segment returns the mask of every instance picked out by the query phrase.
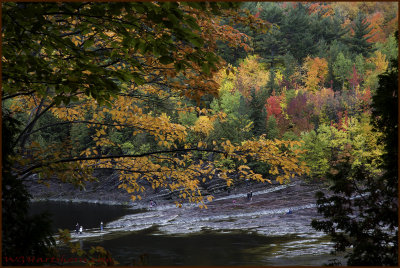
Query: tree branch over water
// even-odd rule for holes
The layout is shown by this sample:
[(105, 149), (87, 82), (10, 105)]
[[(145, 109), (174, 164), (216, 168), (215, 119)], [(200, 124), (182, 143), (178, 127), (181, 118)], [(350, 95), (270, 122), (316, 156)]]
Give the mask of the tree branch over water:
[(22, 176), (36, 169), (43, 167), (49, 166), (53, 164), (73, 162), (81, 161), (96, 160), (108, 159), (127, 158), (136, 158), (155, 155), (166, 153), (170, 153), (189, 152), (194, 151), (205, 152), (209, 152), (222, 154), (226, 154), (226, 152), (219, 150), (208, 149), (194, 148), (189, 148), (185, 149), (164, 150), (158, 151), (139, 154), (126, 154), (106, 156), (85, 157), (62, 159), (45, 163), (38, 164), (28, 168), (18, 174), (18, 176)]

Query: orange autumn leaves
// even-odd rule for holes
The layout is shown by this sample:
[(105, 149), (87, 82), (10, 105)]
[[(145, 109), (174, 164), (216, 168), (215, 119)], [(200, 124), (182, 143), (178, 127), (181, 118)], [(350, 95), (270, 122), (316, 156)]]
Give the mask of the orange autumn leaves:
[(313, 58), (309, 57), (307, 57), (304, 64), (304, 67), (307, 73), (305, 77), (305, 85), (307, 90), (311, 91), (315, 91), (322, 87), (328, 74), (328, 63), (326, 59), (317, 57)]

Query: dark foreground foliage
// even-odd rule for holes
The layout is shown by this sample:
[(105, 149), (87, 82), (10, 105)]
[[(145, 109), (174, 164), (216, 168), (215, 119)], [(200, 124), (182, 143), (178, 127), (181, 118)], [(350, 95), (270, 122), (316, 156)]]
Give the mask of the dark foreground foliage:
[[(392, 64), (393, 68), (380, 76), (379, 87), (373, 99), (373, 113), (375, 120), (374, 125), (376, 130), (384, 131), (381, 141), (385, 146), (385, 152), (382, 165), (383, 174), (377, 178), (366, 172), (362, 166), (353, 170), (346, 156), (338, 160), (333, 173), (329, 175), (333, 183), (330, 189), (333, 194), (330, 198), (319, 192), (317, 196), (318, 211), (324, 215), (325, 220), (313, 220), (312, 225), (315, 229), (323, 231), (331, 236), (335, 246), (334, 253), (347, 251), (348, 265), (385, 265), (398, 266), (398, 260), (398, 138), (398, 115), (397, 111), (398, 103), (398, 64), (396, 60)], [(338, 264), (337, 260), (330, 264)]]
[(43, 258), (54, 256), (53, 248), (54, 250), (55, 241), (52, 236), (50, 216), (45, 214), (30, 216), (28, 214), (30, 196), (22, 182), (12, 175), (10, 158), (12, 155), (12, 150), (11, 145), (18, 128), (18, 121), (14, 119), (7, 113), (4, 113), (2, 119), (2, 192), (2, 265), (28, 265), (23, 257), (30, 256), (39, 256)]

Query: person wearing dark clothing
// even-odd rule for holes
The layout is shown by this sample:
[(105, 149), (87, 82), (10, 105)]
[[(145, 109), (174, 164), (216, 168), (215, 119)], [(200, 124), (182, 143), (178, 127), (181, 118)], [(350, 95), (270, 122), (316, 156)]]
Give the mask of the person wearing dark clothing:
[(150, 201), (150, 205), (149, 203), (150, 207), (151, 208), (152, 208), (156, 206), (157, 205), (155, 201), (151, 200)]
[(247, 194), (247, 197), (248, 201), (252, 201), (252, 194), (253, 196), (252, 190), (251, 192)]
[(101, 220), (100, 227), (102, 233), (103, 230), (103, 222)]
[(78, 234), (79, 230), (79, 226), (80, 228), (79, 223), (77, 223), (75, 229), (75, 233)]

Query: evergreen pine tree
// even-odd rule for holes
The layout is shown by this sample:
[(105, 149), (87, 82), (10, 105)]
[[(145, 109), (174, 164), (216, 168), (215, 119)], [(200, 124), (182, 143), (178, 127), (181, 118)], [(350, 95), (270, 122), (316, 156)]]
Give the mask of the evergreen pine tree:
[(331, 44), (329, 50), (324, 53), (326, 53), (325, 58), (327, 58), (328, 62), (328, 75), (326, 81), (328, 83), (328, 87), (332, 85), (332, 89), (337, 90), (339, 90), (342, 86), (343, 81), (339, 79), (335, 74), (334, 69), (334, 65), (339, 54), (340, 52), (344, 55), (346, 55), (350, 54), (346, 45), (340, 41), (336, 40), (334, 40)]
[[(319, 40), (323, 39), (329, 46), (333, 41), (337, 40), (341, 40), (344, 35), (348, 32), (348, 29), (341, 26), (342, 22), (337, 15), (324, 17), (319, 14), (315, 14), (310, 16), (311, 33), (313, 36), (314, 40)], [(316, 47), (319, 49), (319, 46)]]
[(250, 118), (253, 122), (253, 127), (252, 131), (254, 136), (259, 136), (266, 133), (266, 119), (267, 115), (265, 105), (266, 101), (268, 97), (268, 93), (266, 89), (262, 88), (258, 92), (253, 88), (252, 87), (251, 94), (251, 100), (249, 103)]
[(276, 77), (275, 73), (274, 68), (270, 68), (269, 74), (269, 78), (268, 82), (266, 86), (266, 89), (269, 95), (271, 95), (274, 90), (277, 94), (278, 88), (278, 87), (275, 81), (275, 77)]
[(258, 34), (254, 36), (254, 45), (255, 53), (266, 60), (266, 62), (271, 63), (277, 61), (279, 56), (281, 56), (286, 53), (289, 46), (284, 39), (284, 35), (279, 28), (281, 24), (284, 17), (283, 10), (276, 3), (266, 2), (258, 2), (258, 10), (259, 18), (263, 20), (267, 21), (273, 25), (271, 29), (267, 33), (263, 34)]
[(272, 115), (268, 117), (267, 124), (266, 129), (267, 127), (267, 139), (271, 139), (272, 140), (276, 138), (278, 138), (279, 132), (278, 128), (277, 127), (277, 121), (273, 115)]
[(352, 65), (352, 64), (351, 60), (347, 58), (340, 52), (337, 57), (333, 65), (333, 72), (336, 78), (342, 82), (342, 89), (344, 89), (345, 82), (351, 71)]
[[(286, 87), (286, 91), (294, 88), (295, 84), (295, 80), (293, 76), (298, 66), (298, 64), (296, 60), (290, 53), (286, 53), (285, 55), (281, 57), (281, 59), (283, 63), (284, 69), (282, 73), (283, 75), (281, 83), (279, 86), (279, 91), (284, 87)], [(274, 88), (274, 85), (270, 85), (270, 88)], [(270, 76), (271, 78), (271, 73)]]
[(276, 3), (274, 2), (258, 2), (259, 8), (260, 8), (260, 12), (259, 17), (264, 20), (276, 25), (281, 25), (284, 16), (282, 8)]
[(368, 57), (375, 50), (373, 47), (373, 43), (368, 43), (368, 39), (372, 37), (370, 33), (372, 30), (370, 27), (371, 24), (367, 21), (365, 16), (363, 13), (359, 12), (355, 20), (352, 28), (354, 32), (353, 36), (349, 37), (347, 41), (351, 52), (355, 54), (361, 54), (365, 57)]
[(254, 52), (264, 59), (268, 63), (274, 63), (279, 61), (280, 56), (284, 56), (287, 51), (289, 46), (284, 40), (284, 35), (277, 27), (273, 27), (266, 34), (256, 35), (254, 38)]
[(289, 51), (295, 58), (301, 64), (303, 60), (307, 55), (314, 55), (316, 48), (316, 41), (313, 36), (311, 30), (311, 22), (307, 10), (303, 4), (297, 3), (296, 7), (288, 9), (285, 15), (281, 25), (280, 30), (283, 33), (285, 42), (289, 47)]

